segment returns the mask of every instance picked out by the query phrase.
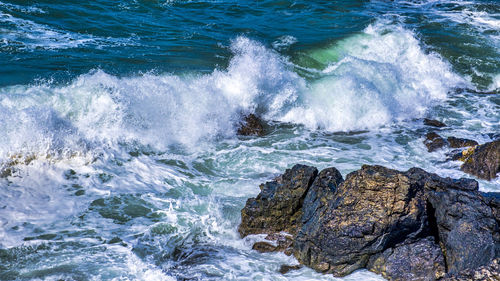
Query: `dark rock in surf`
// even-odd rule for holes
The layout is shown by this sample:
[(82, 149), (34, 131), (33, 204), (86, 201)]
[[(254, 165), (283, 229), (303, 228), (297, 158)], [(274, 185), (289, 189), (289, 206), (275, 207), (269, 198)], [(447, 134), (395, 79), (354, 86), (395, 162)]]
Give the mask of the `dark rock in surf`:
[(435, 127), (441, 128), (442, 127), (446, 127), (446, 124), (437, 120), (432, 119), (424, 118), (424, 122), (423, 120), (424, 125)]
[(499, 88), (492, 90), (480, 90), (468, 88), (459, 88), (454, 90), (457, 93), (464, 93), (464, 92), (473, 94), (482, 95), (495, 95), (500, 94), (500, 88)]
[(300, 265), (281, 265), (279, 271), (281, 274), (285, 274), (293, 270), (298, 270), (302, 268), (302, 266)]
[(277, 249), (277, 247), (267, 242), (257, 242), (253, 245), (252, 249), (262, 253), (275, 252)]
[(253, 245), (252, 249), (258, 251), (262, 253), (273, 252), (280, 252), (291, 253), (287, 255), (291, 255), (292, 250), (293, 236), (280, 233), (273, 233), (266, 236), (266, 240), (274, 242), (274, 245), (269, 242), (263, 241), (257, 242)]
[(448, 137), (447, 140), (451, 148), (457, 148), (470, 147), (478, 145), (478, 144), (476, 141), (468, 139), (452, 137)]
[(389, 280), (436, 280), (445, 276), (446, 272), (444, 257), (441, 248), (437, 245), (432, 237), (428, 237), (413, 243), (399, 245), (393, 248), (390, 248), (379, 254), (372, 256), (369, 261), (367, 267), (370, 271), (380, 274), (385, 278)]
[[(299, 262), (318, 271), (343, 276), (363, 267), (381, 274), (389, 280), (436, 280), (444, 277), (465, 276), (463, 272), (493, 272), (488, 265), (500, 255), (499, 212), (500, 196), (493, 194), (482, 195), (478, 191), (478, 184), (475, 180), (442, 178), (417, 168), (402, 172), (378, 166), (363, 166), (361, 170), (349, 174), (344, 181), (336, 168), (328, 168), (319, 173), (312, 167), (297, 165), (276, 180), (261, 186), (261, 192), (257, 198), (248, 200), (242, 212), (242, 224), (239, 229), (242, 236), (257, 233), (271, 233), (266, 239), (277, 241), (273, 244), (257, 244), (253, 248), (269, 251), (283, 251), (288, 254), (293, 242), (293, 253)], [(293, 234), (281, 238), (280, 230)], [(292, 194), (291, 190), (301, 190)]]
[(253, 114), (248, 114), (250, 115), (245, 116), (242, 122), (241, 122), (237, 132), (239, 135), (246, 136), (264, 136), (264, 129), (262, 120), (260, 118)]
[(424, 142), (428, 150), (428, 152), (433, 152), (446, 146), (447, 144), (446, 140), (444, 139), (436, 133), (434, 132), (430, 132), (426, 134), (426, 138)]
[[(295, 243), (295, 255), (300, 262), (321, 272), (332, 273), (337, 276), (343, 276), (349, 274), (358, 269), (366, 267), (370, 257), (408, 239), (424, 235), (427, 229), (426, 220), (426, 206), (423, 187), (412, 184), (409, 178), (400, 172), (379, 166), (363, 166), (361, 170), (349, 174), (333, 195), (327, 195), (325, 205), (319, 204), (310, 219), (306, 221), (297, 235)], [(315, 200), (323, 200), (323, 197)]]
[(477, 146), (470, 155), (470, 156), (466, 158), (464, 163), (461, 167), (461, 170), (467, 173), (475, 176), (481, 179), (490, 180), (496, 177), (500, 170), (500, 138), (498, 140), (481, 145)]
[(242, 237), (252, 234), (265, 233), (269, 234), (284, 231), (294, 234), (301, 225), (302, 209), (302, 203), (310, 187), (318, 172), (316, 168), (303, 165), (296, 165), (291, 169), (287, 169), (284, 174), (274, 180), (261, 185), (261, 191), (257, 197), (248, 199), (244, 208), (241, 213), (242, 221), (238, 229), (239, 232)]

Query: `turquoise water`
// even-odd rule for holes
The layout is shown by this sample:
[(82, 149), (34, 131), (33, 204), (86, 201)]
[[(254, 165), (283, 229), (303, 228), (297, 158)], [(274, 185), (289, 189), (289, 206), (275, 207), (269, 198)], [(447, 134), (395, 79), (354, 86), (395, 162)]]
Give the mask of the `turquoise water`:
[[(481, 143), (493, 140), (500, 131), (500, 3), (496, 1), (234, 1), (94, 1), (90, 4), (66, 1), (0, 1), (0, 213), (0, 280), (337, 280), (305, 268), (281, 276), (279, 266), (297, 262), (281, 253), (261, 254), (251, 250), (252, 243), (264, 237), (256, 236), (240, 239), (236, 231), (245, 200), (259, 193), (259, 184), (274, 177), (296, 163), (338, 168), (344, 176), (364, 164), (378, 164), (403, 170), (416, 166), (443, 176), (470, 177), (459, 170), (460, 162), (445, 161), (447, 150), (428, 153), (422, 142), (427, 131), (420, 118), (436, 118), (450, 125), (440, 131), (440, 135), (472, 138)], [(267, 135), (262, 138), (236, 136), (242, 114), (257, 113), (267, 122)], [(340, 280), (383, 280), (380, 276), (362, 270)], [(481, 191), (500, 191), (500, 179), (479, 182)]]

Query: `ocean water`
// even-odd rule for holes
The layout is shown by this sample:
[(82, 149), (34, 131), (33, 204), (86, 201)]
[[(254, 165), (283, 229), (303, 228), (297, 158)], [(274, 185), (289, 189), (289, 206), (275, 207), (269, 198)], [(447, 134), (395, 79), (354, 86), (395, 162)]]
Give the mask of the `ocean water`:
[[(344, 176), (366, 164), (378, 164), (402, 170), (417, 166), (442, 176), (470, 177), (459, 170), (460, 162), (446, 161), (446, 150), (428, 153), (422, 141), (428, 129), (421, 122), (426, 116), (449, 124), (439, 134), (474, 139), (481, 143), (497, 138), (500, 131), (500, 2), (495, 0), (329, 1), (130, 0), (114, 1), (0, 1), (0, 280), (384, 280), (379, 276), (362, 269), (344, 278), (323, 275), (305, 267), (282, 276), (278, 271), (281, 264), (297, 264), (296, 260), (281, 253), (262, 254), (251, 250), (252, 243), (264, 237), (255, 235), (241, 240), (236, 231), (246, 199), (258, 195), (260, 185), (298, 162), (323, 168), (335, 165)], [(243, 114), (256, 113), (266, 121), (268, 135), (260, 138), (235, 135)], [(479, 182), (482, 192), (500, 191), (500, 179)]]

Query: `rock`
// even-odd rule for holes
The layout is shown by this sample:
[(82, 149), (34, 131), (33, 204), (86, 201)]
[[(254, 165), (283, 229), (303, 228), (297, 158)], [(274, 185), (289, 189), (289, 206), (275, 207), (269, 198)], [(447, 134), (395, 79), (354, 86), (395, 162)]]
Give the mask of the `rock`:
[(329, 201), (333, 199), (333, 195), (336, 190), (340, 184), (344, 181), (341, 174), (337, 169), (332, 167), (323, 170), (319, 173), (309, 190), (304, 201), (303, 206), (303, 210), (302, 223), (306, 223), (309, 221), (316, 211), (323, 212)]
[(316, 168), (303, 165), (296, 165), (291, 169), (287, 169), (282, 176), (275, 180), (261, 185), (261, 191), (257, 197), (248, 199), (241, 213), (242, 221), (238, 229), (239, 232), (242, 237), (252, 234), (267, 233), (265, 234), (277, 233), (283, 231), (294, 234), (301, 225), (302, 209), (302, 204), (305, 197), (318, 172)]
[(275, 251), (286, 252), (287, 252), (287, 250), (291, 251), (291, 249), (293, 242), (293, 238), (291, 235), (287, 235), (280, 233), (275, 233), (267, 235), (266, 239), (268, 240), (275, 241), (277, 244)]
[[(310, 219), (306, 220), (296, 237), (294, 248), (294, 254), (300, 262), (321, 272), (332, 273), (337, 276), (343, 276), (366, 266), (371, 256), (377, 254), (406, 240), (426, 234), (426, 205), (422, 186), (413, 185), (403, 173), (379, 166), (363, 166), (361, 170), (349, 174), (344, 182), (339, 185), (334, 195), (327, 199), (325, 208), (320, 205)], [(307, 202), (321, 200), (321, 198)]]
[(496, 178), (497, 174), (500, 170), (500, 139), (495, 141), (484, 144), (476, 147), (469, 157), (468, 156), (464, 163), (461, 167), (461, 170), (467, 173), (475, 176), (481, 179), (490, 180)]
[(243, 122), (241, 122), (237, 132), (239, 135), (248, 136), (256, 135), (257, 136), (263, 136), (264, 134), (264, 129), (262, 120), (255, 115), (254, 114), (250, 114), (246, 116), (245, 115)]
[(478, 144), (476, 141), (468, 139), (452, 137), (448, 137), (447, 140), (451, 148), (455, 148), (470, 147), (478, 145)]
[(267, 242), (257, 242), (253, 245), (252, 249), (262, 253), (275, 252), (277, 249), (277, 247)]
[(407, 244), (399, 245), (394, 248), (390, 248), (379, 254), (371, 257), (366, 269), (381, 275), (388, 280), (411, 280), (428, 281), (440, 279), (446, 274), (444, 258), (440, 247), (435, 243), (433, 238), (428, 237), (411, 244)]
[(281, 265), (280, 270), (279, 268), (279, 272), (282, 274), (285, 274), (289, 272), (290, 271), (294, 270), (298, 270), (302, 268), (302, 266), (300, 265)]
[(500, 281), (500, 259), (495, 259), (490, 264), (481, 267), (474, 270), (467, 270), (463, 271), (458, 274), (454, 275), (449, 275), (440, 280), (447, 281), (468, 281), (472, 280), (493, 281)]
[(432, 152), (444, 147), (445, 146), (447, 145), (447, 142), (440, 136), (436, 133), (434, 132), (430, 132), (426, 134), (426, 139), (424, 142), (428, 150), (428, 152)]
[(493, 215), (496, 220), (498, 225), (500, 226), (500, 192), (488, 192), (486, 193), (482, 193), (482, 195), (486, 203), (491, 208), (492, 212)]
[(292, 252), (299, 262), (320, 272), (343, 276), (363, 267), (381, 274), (389, 280), (436, 280), (444, 277), (471, 276), (495, 276), (495, 271), (488, 265), (500, 256), (500, 193), (479, 193), (477, 181), (470, 179), (459, 179), (443, 178), (418, 168), (402, 172), (379, 166), (364, 166), (359, 170), (349, 174), (344, 181), (336, 168), (328, 168), (318, 173), (314, 167), (296, 165), (278, 178), (261, 186), (261, 193), (255, 198), (250, 198), (242, 212), (242, 223), (239, 228), (240, 234), (269, 233), (266, 239), (277, 241), (273, 244), (258, 241), (253, 248), (262, 252), (277, 251)]
[(265, 239), (270, 241), (274, 241), (276, 245), (274, 245), (268, 242), (263, 241), (257, 242), (253, 245), (252, 249), (258, 251), (262, 253), (273, 252), (286, 252), (284, 253), (290, 252), (291, 254), (292, 249), (293, 239), (291, 235), (286, 235), (279, 233), (274, 233), (267, 235)]
[(459, 88), (454, 90), (458, 93), (470, 93), (480, 95), (496, 95), (500, 93), (500, 88), (499, 88), (492, 90), (480, 90), (469, 88)]
[(500, 253), (500, 240), (499, 227), (491, 209), (478, 191), (478, 185), (476, 181), (467, 179), (456, 180), (444, 179), (432, 174), (428, 174), (425, 183), (429, 205), (428, 210), (431, 224), (436, 224), (438, 232), (437, 237), (444, 250), (448, 272), (453, 274), (468, 269), (474, 269), (487, 264)]
[(426, 118), (424, 118), (424, 125), (435, 127), (440, 127), (438, 128), (445, 127), (446, 127), (446, 123), (445, 125), (444, 123), (437, 120), (430, 119)]
[(460, 161), (465, 162), (473, 153), (475, 149), (475, 146), (474, 146), (458, 152), (456, 151), (455, 151), (451, 158), (452, 160), (456, 161)]

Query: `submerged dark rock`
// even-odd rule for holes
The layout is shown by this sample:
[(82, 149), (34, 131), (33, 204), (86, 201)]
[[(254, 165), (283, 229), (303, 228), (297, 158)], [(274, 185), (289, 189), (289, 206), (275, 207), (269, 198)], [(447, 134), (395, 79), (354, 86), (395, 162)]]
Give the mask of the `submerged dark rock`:
[(428, 152), (432, 152), (442, 148), (446, 146), (447, 144), (446, 140), (434, 132), (430, 132), (426, 134), (426, 138), (424, 142), (428, 150)]
[(253, 114), (248, 114), (250, 115), (245, 116), (242, 122), (241, 122), (237, 132), (239, 135), (248, 136), (253, 136), (251, 135), (259, 136), (263, 136), (264, 134), (264, 128), (262, 120), (260, 118)]
[(424, 125), (435, 127), (442, 128), (440, 127), (445, 127), (448, 126), (444, 123), (437, 120), (432, 119), (424, 118), (424, 122), (423, 120)]
[[(314, 167), (296, 165), (276, 180), (261, 186), (261, 192), (257, 198), (248, 200), (242, 212), (242, 223), (239, 229), (241, 236), (258, 233), (275, 233), (268, 236), (268, 240), (277, 240), (276, 244), (257, 245), (253, 247), (288, 252), (293, 242), (293, 253), (299, 262), (320, 272), (343, 276), (361, 268), (367, 268), (382, 275), (389, 280), (436, 280), (444, 277), (465, 276), (463, 272), (473, 272), (489, 265), (500, 256), (499, 212), (500, 196), (491, 195), (485, 196), (478, 192), (478, 184), (475, 180), (443, 178), (416, 168), (403, 172), (379, 166), (364, 166), (359, 170), (349, 174), (344, 181), (337, 169), (329, 168), (318, 173)], [(280, 231), (291, 233), (283, 242), (279, 242)]]
[(496, 177), (500, 170), (500, 139), (496, 140), (476, 147), (465, 160), (464, 164), (461, 166), (461, 170), (467, 173), (475, 176), (481, 179), (490, 180)]

